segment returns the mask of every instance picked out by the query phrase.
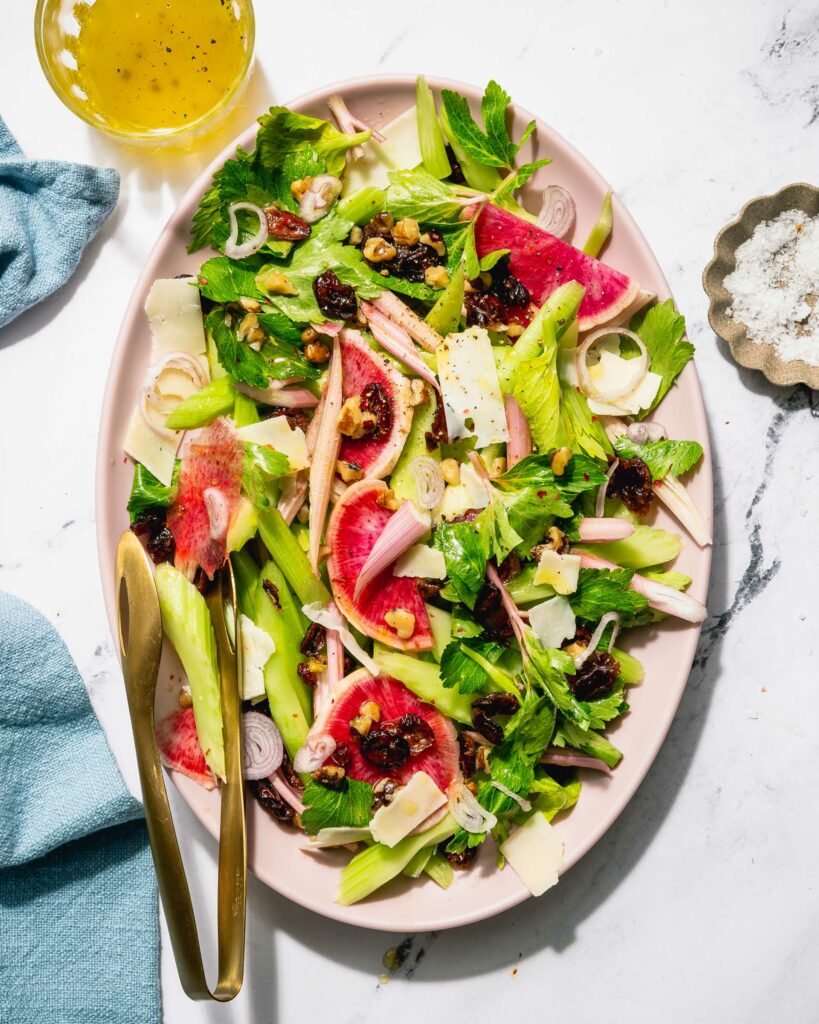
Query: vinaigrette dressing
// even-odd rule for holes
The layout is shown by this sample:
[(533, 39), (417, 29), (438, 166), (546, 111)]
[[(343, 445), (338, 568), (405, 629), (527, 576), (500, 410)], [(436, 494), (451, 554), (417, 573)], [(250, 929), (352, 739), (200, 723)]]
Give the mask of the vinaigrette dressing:
[(231, 0), (99, 0), (75, 5), (74, 14), (81, 28), (75, 46), (78, 83), (87, 96), (90, 107), (104, 112), (107, 119), (121, 129), (149, 131), (180, 128), (193, 123), (219, 105), (242, 73), (248, 44), (243, 14)]

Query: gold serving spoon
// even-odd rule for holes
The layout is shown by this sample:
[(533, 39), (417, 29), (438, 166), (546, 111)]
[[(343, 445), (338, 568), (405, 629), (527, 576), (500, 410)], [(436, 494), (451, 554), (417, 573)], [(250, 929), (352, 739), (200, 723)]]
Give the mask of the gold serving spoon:
[(116, 557), (119, 645), (140, 776), (148, 833), (161, 897), (181, 983), (189, 998), (228, 1001), (237, 996), (243, 980), (246, 913), (246, 828), (242, 766), (241, 729), (239, 629), (234, 576), (228, 560), (207, 599), (215, 631), (217, 645), (225, 751), (226, 781), (221, 787), (221, 805), (218, 880), (218, 981), (212, 992), (206, 981), (192, 902), (173, 823), (155, 736), (154, 703), (162, 640), (160, 605), (148, 556), (136, 536), (127, 530), (119, 541)]

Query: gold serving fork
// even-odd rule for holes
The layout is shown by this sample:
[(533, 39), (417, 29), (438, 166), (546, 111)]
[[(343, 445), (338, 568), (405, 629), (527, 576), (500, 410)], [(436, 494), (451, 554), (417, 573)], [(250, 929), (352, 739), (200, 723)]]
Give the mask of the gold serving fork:
[(118, 542), (116, 568), (119, 645), (140, 776), (147, 827), (162, 902), (181, 983), (189, 998), (228, 1001), (237, 996), (243, 980), (246, 913), (246, 826), (242, 769), (239, 623), (233, 572), (228, 560), (207, 598), (217, 643), (225, 753), (226, 781), (221, 787), (221, 800), (218, 883), (218, 980), (212, 992), (206, 980), (191, 897), (173, 823), (155, 736), (154, 704), (162, 641), (160, 605), (148, 556), (135, 535), (127, 530)]

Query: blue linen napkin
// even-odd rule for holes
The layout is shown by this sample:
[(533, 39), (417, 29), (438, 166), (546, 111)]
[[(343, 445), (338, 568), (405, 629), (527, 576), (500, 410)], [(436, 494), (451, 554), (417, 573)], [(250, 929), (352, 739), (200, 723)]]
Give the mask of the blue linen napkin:
[(0, 1021), (18, 1024), (160, 1024), (159, 941), (155, 877), (140, 803), (128, 793), (79, 675), (62, 640), (50, 624), (30, 606), (11, 595), (0, 593)]
[(85, 248), (115, 207), (119, 190), (119, 176), (117, 171), (52, 160), (28, 160), (4, 122), (0, 117), (0, 327), (60, 288), (73, 273)]

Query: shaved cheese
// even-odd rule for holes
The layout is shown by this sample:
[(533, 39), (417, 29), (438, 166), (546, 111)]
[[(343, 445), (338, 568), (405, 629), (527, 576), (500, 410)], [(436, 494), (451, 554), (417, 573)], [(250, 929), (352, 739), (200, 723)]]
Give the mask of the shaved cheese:
[(448, 433), (451, 440), (475, 435), (478, 448), (509, 440), (503, 399), (489, 334), (481, 327), (472, 327), (460, 333), (449, 335), (436, 349), (437, 366), (445, 412)]
[(529, 608), (529, 623), (539, 640), (547, 647), (559, 647), (564, 640), (574, 637), (576, 632), (576, 618), (566, 597), (557, 595)]
[(513, 829), (508, 839), (500, 845), (500, 851), (520, 879), (534, 896), (541, 895), (558, 882), (558, 872), (563, 863), (564, 845), (556, 830), (540, 812), (536, 812), (522, 825)]
[(394, 564), (392, 574), (399, 577), (418, 577), (432, 579), (446, 579), (445, 559), (441, 551), (435, 548), (422, 544), (412, 546), (405, 551)]
[(397, 792), (392, 802), (378, 809), (370, 822), (370, 830), (375, 841), (392, 848), (435, 811), (446, 803), (447, 799), (428, 774), (421, 771), (412, 776), (408, 784)]
[(416, 109), (414, 105), (380, 130), (387, 140), (382, 144), (371, 140), (363, 148), (363, 156), (349, 165), (344, 175), (343, 195), (348, 195), (366, 186), (384, 189), (389, 185), (388, 171), (417, 167), (422, 161), (418, 132)]
[[(609, 338), (603, 338), (596, 346), (600, 356), (598, 363), (589, 367), (589, 375), (601, 392), (607, 391), (614, 392), (628, 385), (634, 374), (634, 361), (622, 358), (619, 354), (619, 344), (614, 334)], [(588, 399), (589, 409), (596, 415), (616, 415), (626, 413), (635, 415), (642, 409), (649, 408), (657, 395), (662, 379), (660, 375), (649, 371), (633, 391), (611, 403), (599, 402), (592, 398)]]
[(269, 634), (256, 625), (247, 615), (239, 614), (242, 657), (242, 700), (251, 700), (265, 696), (264, 668), (270, 658), (275, 652), (275, 644)]
[(320, 829), (316, 836), (311, 837), (310, 846), (305, 849), (322, 849), (370, 840), (372, 836), (368, 827), (332, 826)]
[(484, 508), (488, 506), (492, 499), (490, 487), (478, 473), (470, 461), (460, 466), (460, 476), (461, 484), (465, 489), (469, 508)]
[(159, 279), (154, 282), (146, 298), (145, 311), (150, 323), (152, 338), (152, 364), (169, 352), (184, 352), (201, 358), (205, 369), (206, 342), (199, 293), (192, 279), (181, 278), (177, 279)]
[(548, 548), (542, 554), (534, 576), (534, 584), (546, 584), (552, 586), (558, 595), (567, 595), (575, 592), (577, 588), (581, 563), (581, 556), (569, 554), (560, 554)]
[(172, 438), (162, 438), (147, 426), (138, 409), (133, 414), (123, 445), (124, 452), (147, 469), (164, 485), (169, 487), (172, 481), (176, 454), (183, 435), (182, 431), (175, 432)]
[(435, 512), (435, 519), (440, 520), (450, 520), (463, 514), (469, 509), (469, 497), (466, 486), (460, 485), (446, 485), (443, 497)]
[(291, 428), (285, 416), (274, 416), (256, 423), (242, 427), (237, 430), (237, 435), (240, 440), (268, 446), (287, 456), (292, 473), (309, 467), (309, 459), (304, 431), (299, 427)]
[(311, 621), (330, 629), (336, 630), (343, 645), (353, 657), (361, 663), (373, 677), (378, 677), (380, 669), (376, 661), (363, 649), (349, 629), (338, 623), (338, 615), (319, 602), (313, 602), (303, 606), (302, 611)]

